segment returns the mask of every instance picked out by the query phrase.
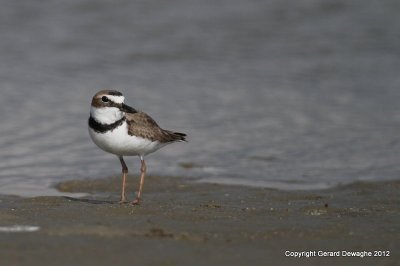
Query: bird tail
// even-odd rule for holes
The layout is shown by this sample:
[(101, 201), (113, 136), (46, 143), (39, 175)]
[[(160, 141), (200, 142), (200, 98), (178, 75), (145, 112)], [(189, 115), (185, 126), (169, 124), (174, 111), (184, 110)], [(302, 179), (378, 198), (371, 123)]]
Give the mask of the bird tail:
[(178, 141), (186, 141), (186, 136), (188, 136), (184, 133), (177, 132), (173, 132), (173, 135), (177, 142)]
[(186, 135), (185, 133), (175, 132), (167, 130), (163, 130), (165, 137), (166, 137), (165, 142), (185, 141), (186, 141)]

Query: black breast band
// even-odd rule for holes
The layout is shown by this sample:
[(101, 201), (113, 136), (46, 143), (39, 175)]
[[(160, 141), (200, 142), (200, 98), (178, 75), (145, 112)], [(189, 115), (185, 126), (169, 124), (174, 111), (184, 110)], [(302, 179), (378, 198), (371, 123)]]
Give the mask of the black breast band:
[(111, 124), (104, 124), (97, 122), (91, 115), (88, 121), (89, 127), (93, 129), (95, 132), (100, 133), (105, 133), (109, 131), (111, 131), (123, 124), (123, 123), (126, 119), (125, 116)]

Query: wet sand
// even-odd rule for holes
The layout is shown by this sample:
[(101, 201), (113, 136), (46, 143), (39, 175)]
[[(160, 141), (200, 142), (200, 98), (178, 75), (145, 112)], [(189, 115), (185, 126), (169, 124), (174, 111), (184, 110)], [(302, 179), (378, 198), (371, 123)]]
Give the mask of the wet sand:
[[(86, 197), (46, 197), (24, 198), (8, 196), (0, 196), (0, 226), (25, 225), (40, 226), (39, 230), (34, 232), (0, 232), (0, 265), (294, 265), (300, 263), (308, 265), (336, 265), (340, 263), (355, 265), (395, 265), (400, 259), (398, 248), (400, 244), (400, 182), (356, 183), (329, 190), (285, 192), (268, 189), (193, 183), (185, 182), (184, 178), (172, 177), (148, 177), (146, 181), (142, 206), (118, 205), (120, 184), (120, 178), (61, 182), (57, 187), (60, 191), (87, 193)], [(318, 257), (318, 251), (390, 251), (390, 257)], [(286, 252), (316, 251), (317, 257), (302, 258), (286, 257)], [(136, 187), (136, 179), (127, 185), (130, 192)]]

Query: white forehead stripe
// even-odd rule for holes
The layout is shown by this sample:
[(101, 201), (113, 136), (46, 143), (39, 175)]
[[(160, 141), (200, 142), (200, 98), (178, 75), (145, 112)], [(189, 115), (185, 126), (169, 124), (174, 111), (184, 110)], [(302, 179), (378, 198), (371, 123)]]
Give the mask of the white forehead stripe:
[(116, 103), (123, 103), (124, 101), (124, 96), (123, 96), (107, 95), (108, 98), (112, 101)]

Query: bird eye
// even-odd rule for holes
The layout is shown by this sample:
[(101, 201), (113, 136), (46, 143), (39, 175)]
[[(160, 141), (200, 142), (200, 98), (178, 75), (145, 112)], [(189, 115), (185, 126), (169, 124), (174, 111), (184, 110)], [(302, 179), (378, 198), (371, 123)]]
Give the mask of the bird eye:
[(103, 102), (107, 102), (110, 100), (105, 96), (104, 96), (101, 98)]

